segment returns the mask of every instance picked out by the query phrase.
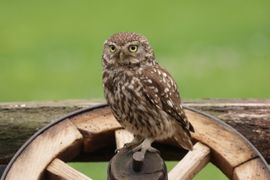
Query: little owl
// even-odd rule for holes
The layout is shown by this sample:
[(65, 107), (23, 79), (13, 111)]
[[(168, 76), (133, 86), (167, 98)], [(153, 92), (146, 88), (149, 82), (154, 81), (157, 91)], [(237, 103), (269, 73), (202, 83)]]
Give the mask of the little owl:
[(133, 147), (133, 152), (141, 150), (144, 154), (147, 151), (153, 152), (158, 151), (151, 146), (153, 141), (167, 139), (173, 137), (178, 145), (188, 150), (192, 150), (192, 146), (190, 131), (194, 131), (183, 110), (176, 83), (169, 73), (158, 64), (155, 58), (154, 53), (147, 39), (143, 36), (135, 33), (124, 32), (113, 34), (104, 44), (103, 57), (103, 81), (105, 97), (115, 117), (123, 127), (134, 135), (134, 140), (130, 143), (125, 145), (129, 147)]

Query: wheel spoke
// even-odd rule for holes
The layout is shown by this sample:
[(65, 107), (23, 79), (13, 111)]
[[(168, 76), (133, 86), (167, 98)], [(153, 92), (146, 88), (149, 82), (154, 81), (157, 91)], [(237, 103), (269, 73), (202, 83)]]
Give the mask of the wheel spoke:
[(116, 145), (117, 149), (119, 149), (123, 147), (125, 143), (131, 142), (133, 138), (133, 135), (129, 132), (123, 129), (120, 129), (115, 131)]
[(91, 180), (91, 178), (90, 178), (78, 171), (68, 165), (64, 162), (59, 159), (56, 158), (51, 162), (47, 168), (47, 171), (51, 173), (52, 175), (57, 176), (57, 178), (63, 179), (78, 180)]
[(209, 162), (210, 158), (210, 149), (206, 146), (200, 143), (196, 143), (194, 146), (192, 151), (189, 151), (185, 157), (169, 172), (168, 177), (169, 180), (182, 180), (191, 179)]
[(31, 142), (31, 145), (27, 146), (13, 165), (10, 170), (6, 178), (7, 180), (20, 179), (25, 179), (32, 180), (39, 179), (42, 173), (49, 163), (56, 157), (62, 155), (61, 152), (73, 149), (69, 156), (77, 155), (80, 150), (80, 146), (78, 146), (82, 141), (82, 135), (72, 123), (68, 120), (57, 124), (41, 134)]

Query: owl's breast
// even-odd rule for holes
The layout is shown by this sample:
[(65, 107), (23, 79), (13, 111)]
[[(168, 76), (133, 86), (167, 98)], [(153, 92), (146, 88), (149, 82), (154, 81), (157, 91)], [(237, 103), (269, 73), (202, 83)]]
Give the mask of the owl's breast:
[(145, 88), (142, 83), (142, 80), (136, 75), (131, 72), (125, 71), (114, 75), (107, 79), (107, 86), (105, 81), (104, 84), (104, 90), (107, 101), (110, 106), (115, 117), (120, 123), (124, 127), (130, 131), (135, 134), (139, 134), (147, 136), (158, 137), (162, 138), (165, 136), (161, 133), (166, 131), (171, 127), (170, 123), (167, 119), (169, 118), (167, 114), (163, 111), (155, 106), (148, 98), (145, 93)]
[(134, 103), (138, 103), (138, 97), (141, 96), (142, 86), (139, 81), (140, 80), (136, 78), (134, 73), (130, 71), (117, 71), (109, 73), (105, 72), (104, 73), (103, 78), (104, 90), (105, 96), (108, 103), (111, 107), (113, 111), (115, 111), (118, 116), (122, 115), (121, 116), (121, 120), (127, 113), (129, 113), (131, 107)]

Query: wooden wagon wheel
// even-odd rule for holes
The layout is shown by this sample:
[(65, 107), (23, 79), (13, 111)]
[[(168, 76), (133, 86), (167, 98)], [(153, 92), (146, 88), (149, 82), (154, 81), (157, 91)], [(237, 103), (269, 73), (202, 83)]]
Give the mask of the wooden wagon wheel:
[[(79, 154), (93, 152), (99, 149), (116, 143), (116, 147), (121, 147), (125, 142), (130, 141), (131, 135), (121, 128), (119, 124), (114, 118), (108, 106), (106, 105), (100, 105), (95, 107), (84, 109), (68, 115), (50, 124), (33, 135), (18, 151), (8, 165), (0, 180), (49, 179), (52, 177), (57, 177), (61, 179), (75, 179), (82, 180), (91, 179), (68, 165), (64, 162), (71, 160)], [(181, 179), (190, 179), (206, 165), (210, 161), (216, 165), (229, 179), (270, 179), (270, 171), (266, 163), (258, 151), (241, 135), (229, 126), (213, 117), (189, 108), (185, 108), (186, 114), (195, 128), (195, 132), (192, 136), (196, 143), (193, 151), (188, 152), (182, 160), (169, 172), (168, 176), (170, 180)]]

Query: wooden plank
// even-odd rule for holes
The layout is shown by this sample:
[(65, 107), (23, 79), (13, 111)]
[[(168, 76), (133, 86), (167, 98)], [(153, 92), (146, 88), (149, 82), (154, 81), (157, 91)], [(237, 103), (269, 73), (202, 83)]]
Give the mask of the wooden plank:
[[(82, 136), (75, 126), (68, 120), (59, 123), (45, 131), (32, 141), (32, 143), (28, 146), (25, 149), (16, 160), (13, 164), (8, 173), (5, 180), (15, 180), (13, 179), (20, 180), (36, 180), (42, 177), (44, 171), (49, 163), (56, 157), (64, 151), (74, 144), (76, 144), (82, 140)], [(79, 149), (76, 150), (79, 152)]]
[(0, 146), (0, 164), (7, 164), (16, 152), (23, 144), (27, 139), (31, 137), (34, 133), (46, 125), (67, 114), (85, 107), (91, 107), (96, 105), (97, 103), (93, 102), (77, 100), (65, 100), (61, 101), (54, 101), (16, 102), (4, 103), (0, 102), (0, 127), (1, 131)]
[[(106, 107), (107, 108), (98, 109), (73, 117), (71, 120), (77, 127), (79, 129), (83, 136), (84, 151), (87, 152), (92, 152), (103, 147), (113, 146), (115, 142), (114, 135), (114, 131), (121, 128), (121, 126), (115, 119), (111, 112), (110, 108)], [(99, 143), (102, 142), (104, 143)]]
[(49, 172), (58, 178), (55, 179), (77, 180), (91, 180), (91, 178), (90, 178), (78, 171), (68, 165), (61, 160), (57, 158), (56, 158), (48, 165), (47, 170)]
[(192, 151), (189, 151), (183, 159), (169, 172), (168, 177), (169, 180), (191, 180), (205, 165), (209, 162), (210, 158), (210, 149), (206, 146), (200, 143), (196, 143), (194, 146)]
[(123, 129), (118, 129), (120, 130), (116, 130), (115, 133), (116, 145), (117, 149), (119, 149), (123, 147), (124, 145), (125, 144), (131, 142), (133, 139), (133, 135), (129, 132), (128, 131)]
[[(1, 131), (0, 146), (0, 164), (6, 164), (23, 143), (33, 134), (39, 129), (55, 119), (73, 111), (84, 108), (90, 107), (103, 101), (85, 100), (65, 100), (61, 101), (56, 101), (46, 102), (42, 101), (32, 102), (0, 102), (0, 127)], [(186, 101), (183, 103), (185, 106), (195, 108), (204, 112), (211, 114), (234, 127), (237, 131), (241, 133), (250, 141), (251, 141), (262, 154), (269, 164), (270, 162), (270, 145), (269, 141), (270, 137), (270, 100), (265, 100), (247, 99), (243, 100), (237, 99), (207, 99), (203, 100), (198, 100)]]
[(257, 158), (246, 162), (243, 164), (242, 164), (234, 169), (233, 178), (231, 179), (236, 180), (269, 180), (270, 178), (270, 174), (269, 170), (262, 161), (261, 159)]
[(214, 121), (207, 117), (201, 114), (190, 110), (186, 110), (187, 117), (193, 125), (195, 129), (195, 133), (192, 134), (193, 138), (205, 144), (211, 148), (211, 161), (223, 171), (228, 177), (232, 177), (234, 167), (238, 166), (240, 164), (253, 158), (258, 156), (257, 154), (249, 143), (243, 140), (243, 138), (233, 129), (225, 126), (224, 124), (217, 121)]

